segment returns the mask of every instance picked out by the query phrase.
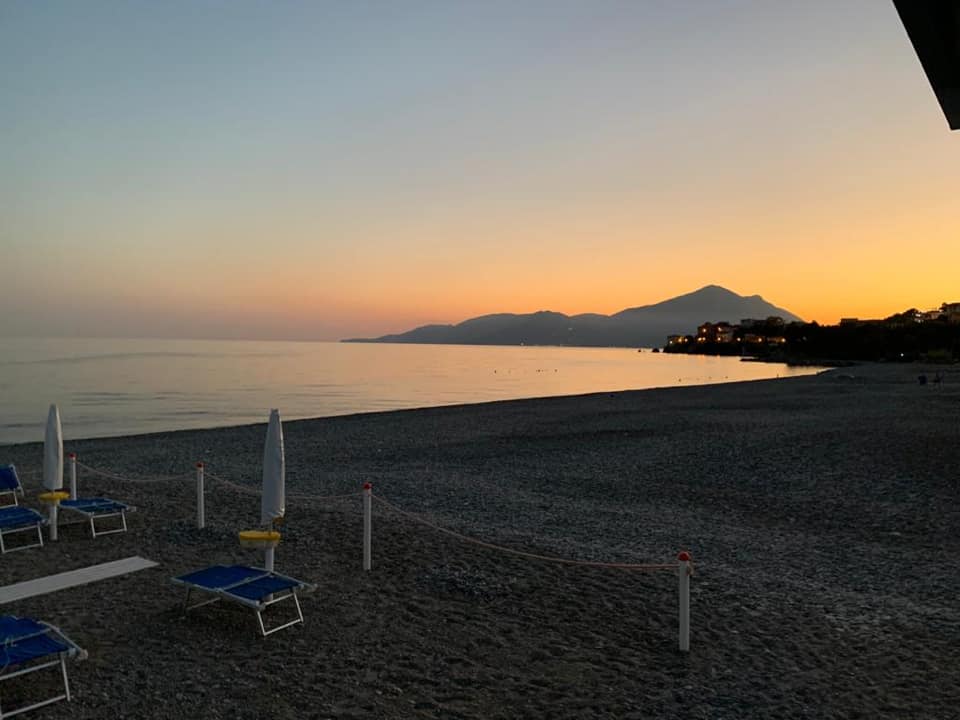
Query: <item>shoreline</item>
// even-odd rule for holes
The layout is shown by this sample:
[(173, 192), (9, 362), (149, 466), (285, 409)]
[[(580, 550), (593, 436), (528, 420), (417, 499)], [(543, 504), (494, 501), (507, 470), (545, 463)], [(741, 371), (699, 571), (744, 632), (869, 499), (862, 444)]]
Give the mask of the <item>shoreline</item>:
[[(618, 718), (953, 717), (960, 669), (952, 660), (960, 643), (960, 574), (948, 559), (960, 551), (955, 469), (960, 466), (960, 370), (949, 370), (942, 386), (917, 385), (921, 366), (864, 366), (793, 378), (460, 405), (285, 422), (288, 502), (284, 538), (277, 552), (277, 569), (320, 586), (302, 599), (305, 624), (259, 640), (249, 613), (201, 609), (183, 619), (169, 577), (216, 563), (259, 563), (260, 555), (239, 546), (235, 532), (257, 525), (264, 424), (69, 442), (85, 464), (134, 479), (187, 472), (202, 458), (209, 469), (206, 530), (194, 528), (194, 482), (135, 482), (80, 475), (81, 490), (134, 503), (128, 534), (91, 539), (81, 525), (63, 525), (60, 542), (0, 558), (5, 584), (133, 555), (161, 562), (158, 568), (4, 606), (3, 612), (38, 617), (58, 625), (91, 654), (88, 661), (69, 665), (74, 701), (49, 707), (46, 717), (63, 718), (194, 716), (272, 718)], [(559, 565), (511, 556), (450, 538), (374, 503), (373, 571), (361, 571), (361, 499), (315, 501), (302, 496), (356, 493), (369, 480), (375, 494), (424, 520), (485, 542), (561, 558), (603, 562), (672, 562), (680, 549), (693, 552), (690, 654), (676, 651), (676, 577)], [(0, 461), (38, 470), (41, 445), (36, 443), (0, 448)], [(36, 506), (37, 476), (25, 477), (27, 506)], [(224, 476), (246, 491), (216, 483)]]
[[(431, 405), (383, 410), (360, 411), (350, 413), (283, 420), (284, 427), (293, 423), (314, 422), (334, 419), (386, 415), (397, 413), (414, 413), (448, 409), (461, 409), (508, 403), (536, 403), (544, 401), (580, 398), (692, 388), (702, 388), (764, 382), (778, 382), (817, 376), (840, 369), (842, 366), (830, 366), (810, 365), (804, 367), (819, 367), (818, 371), (809, 375), (735, 380), (697, 384), (693, 383), (644, 388), (601, 391), (561, 395), (552, 395), (521, 398), (510, 398), (473, 402)], [(82, 443), (99, 441), (132, 439), (154, 436), (164, 436), (181, 433), (225, 431), (262, 426), (266, 427), (266, 420), (257, 422), (207, 427), (169, 429), (142, 433), (64, 438), (64, 446), (70, 443)], [(34, 445), (43, 446), (42, 439), (4, 444), (0, 442), (0, 454), (8, 450)], [(775, 364), (788, 365), (781, 361)]]

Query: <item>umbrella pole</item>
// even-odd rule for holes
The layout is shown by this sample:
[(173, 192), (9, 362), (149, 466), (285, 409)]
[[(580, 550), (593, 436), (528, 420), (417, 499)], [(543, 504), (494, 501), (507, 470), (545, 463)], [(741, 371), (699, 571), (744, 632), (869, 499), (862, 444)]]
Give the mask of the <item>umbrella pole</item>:
[(77, 454), (72, 452), (69, 455), (70, 483), (70, 500), (76, 500), (78, 491), (77, 482)]

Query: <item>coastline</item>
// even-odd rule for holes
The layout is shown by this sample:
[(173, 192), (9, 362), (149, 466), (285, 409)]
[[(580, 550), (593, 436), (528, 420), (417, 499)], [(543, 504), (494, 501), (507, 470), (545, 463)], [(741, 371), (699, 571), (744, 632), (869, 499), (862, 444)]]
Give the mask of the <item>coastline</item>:
[(805, 373), (811, 370), (742, 364), (731, 358), (667, 357), (607, 348), (515, 347), (313, 344), (186, 341), (173, 345), (155, 341), (114, 341), (103, 344), (83, 340), (4, 344), (1, 360), (9, 390), (0, 419), (0, 446), (41, 440), (47, 401), (59, 403), (65, 438), (113, 437), (194, 428), (226, 427), (264, 421), (267, 408), (279, 407), (287, 420), (433, 406), (706, 383)]
[[(193, 528), (193, 482), (135, 483), (81, 475), (81, 487), (136, 504), (127, 535), (90, 539), (79, 526), (62, 527), (60, 543), (3, 557), (4, 584), (138, 553), (162, 563), (158, 569), (5, 606), (4, 612), (41, 617), (59, 625), (90, 653), (90, 660), (70, 666), (75, 701), (48, 708), (50, 718), (166, 717), (175, 712), (223, 717), (499, 717), (952, 717), (960, 670), (950, 661), (960, 640), (960, 579), (949, 558), (959, 550), (955, 481), (960, 455), (956, 410), (960, 401), (960, 370), (947, 368), (942, 386), (918, 386), (919, 365), (861, 366), (796, 378), (436, 407), (285, 422), (289, 521), (277, 556), (278, 570), (319, 583), (320, 590), (304, 598), (305, 625), (258, 641), (249, 614), (211, 611), (179, 618), (180, 595), (166, 578), (215, 562), (258, 562), (256, 553), (239, 548), (235, 531), (256, 525), (264, 424), (67, 442), (89, 466), (139, 478), (188, 472), (203, 459), (212, 473), (249, 486), (249, 495), (209, 482), (206, 531)], [(453, 540), (376, 505), (373, 572), (360, 571), (360, 499), (322, 502), (294, 499), (297, 494), (331, 495), (356, 491), (367, 480), (388, 501), (446, 528), (499, 545), (572, 559), (617, 562), (670, 562), (682, 548), (694, 552), (691, 653), (676, 651), (676, 578), (554, 565), (506, 555)], [(39, 468), (40, 443), (2, 447), (0, 458), (30, 472)], [(35, 506), (36, 476), (28, 476), (26, 504)]]

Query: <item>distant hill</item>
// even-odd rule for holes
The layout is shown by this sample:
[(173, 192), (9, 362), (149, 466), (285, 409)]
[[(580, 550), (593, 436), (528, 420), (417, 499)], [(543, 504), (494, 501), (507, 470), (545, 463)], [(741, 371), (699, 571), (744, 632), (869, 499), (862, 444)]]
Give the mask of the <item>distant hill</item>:
[(758, 295), (742, 296), (716, 285), (709, 285), (694, 292), (666, 300), (656, 304), (626, 309), (613, 315), (585, 314), (570, 316), (558, 312), (543, 311), (527, 314), (493, 314), (470, 319), (455, 325), (425, 325), (403, 333), (373, 338), (352, 338), (342, 342), (361, 342), (439, 344), (599, 346), (622, 347), (658, 347), (665, 344), (667, 335), (693, 333), (702, 322), (726, 322), (737, 323), (742, 319), (779, 316), (788, 322), (801, 320), (796, 315), (769, 303)]

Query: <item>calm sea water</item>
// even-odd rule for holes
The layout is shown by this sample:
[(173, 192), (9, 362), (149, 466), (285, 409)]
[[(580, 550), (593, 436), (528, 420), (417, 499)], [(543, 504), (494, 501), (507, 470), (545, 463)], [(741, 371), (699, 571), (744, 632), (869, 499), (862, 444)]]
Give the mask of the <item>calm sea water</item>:
[(0, 444), (42, 440), (49, 403), (59, 404), (65, 438), (71, 439), (266, 422), (271, 407), (280, 408), (284, 420), (427, 406), (767, 378), (812, 373), (815, 369), (758, 363), (741, 363), (739, 359), (657, 354), (626, 349), (588, 348), (362, 344), (189, 340), (5, 339), (0, 344)]

